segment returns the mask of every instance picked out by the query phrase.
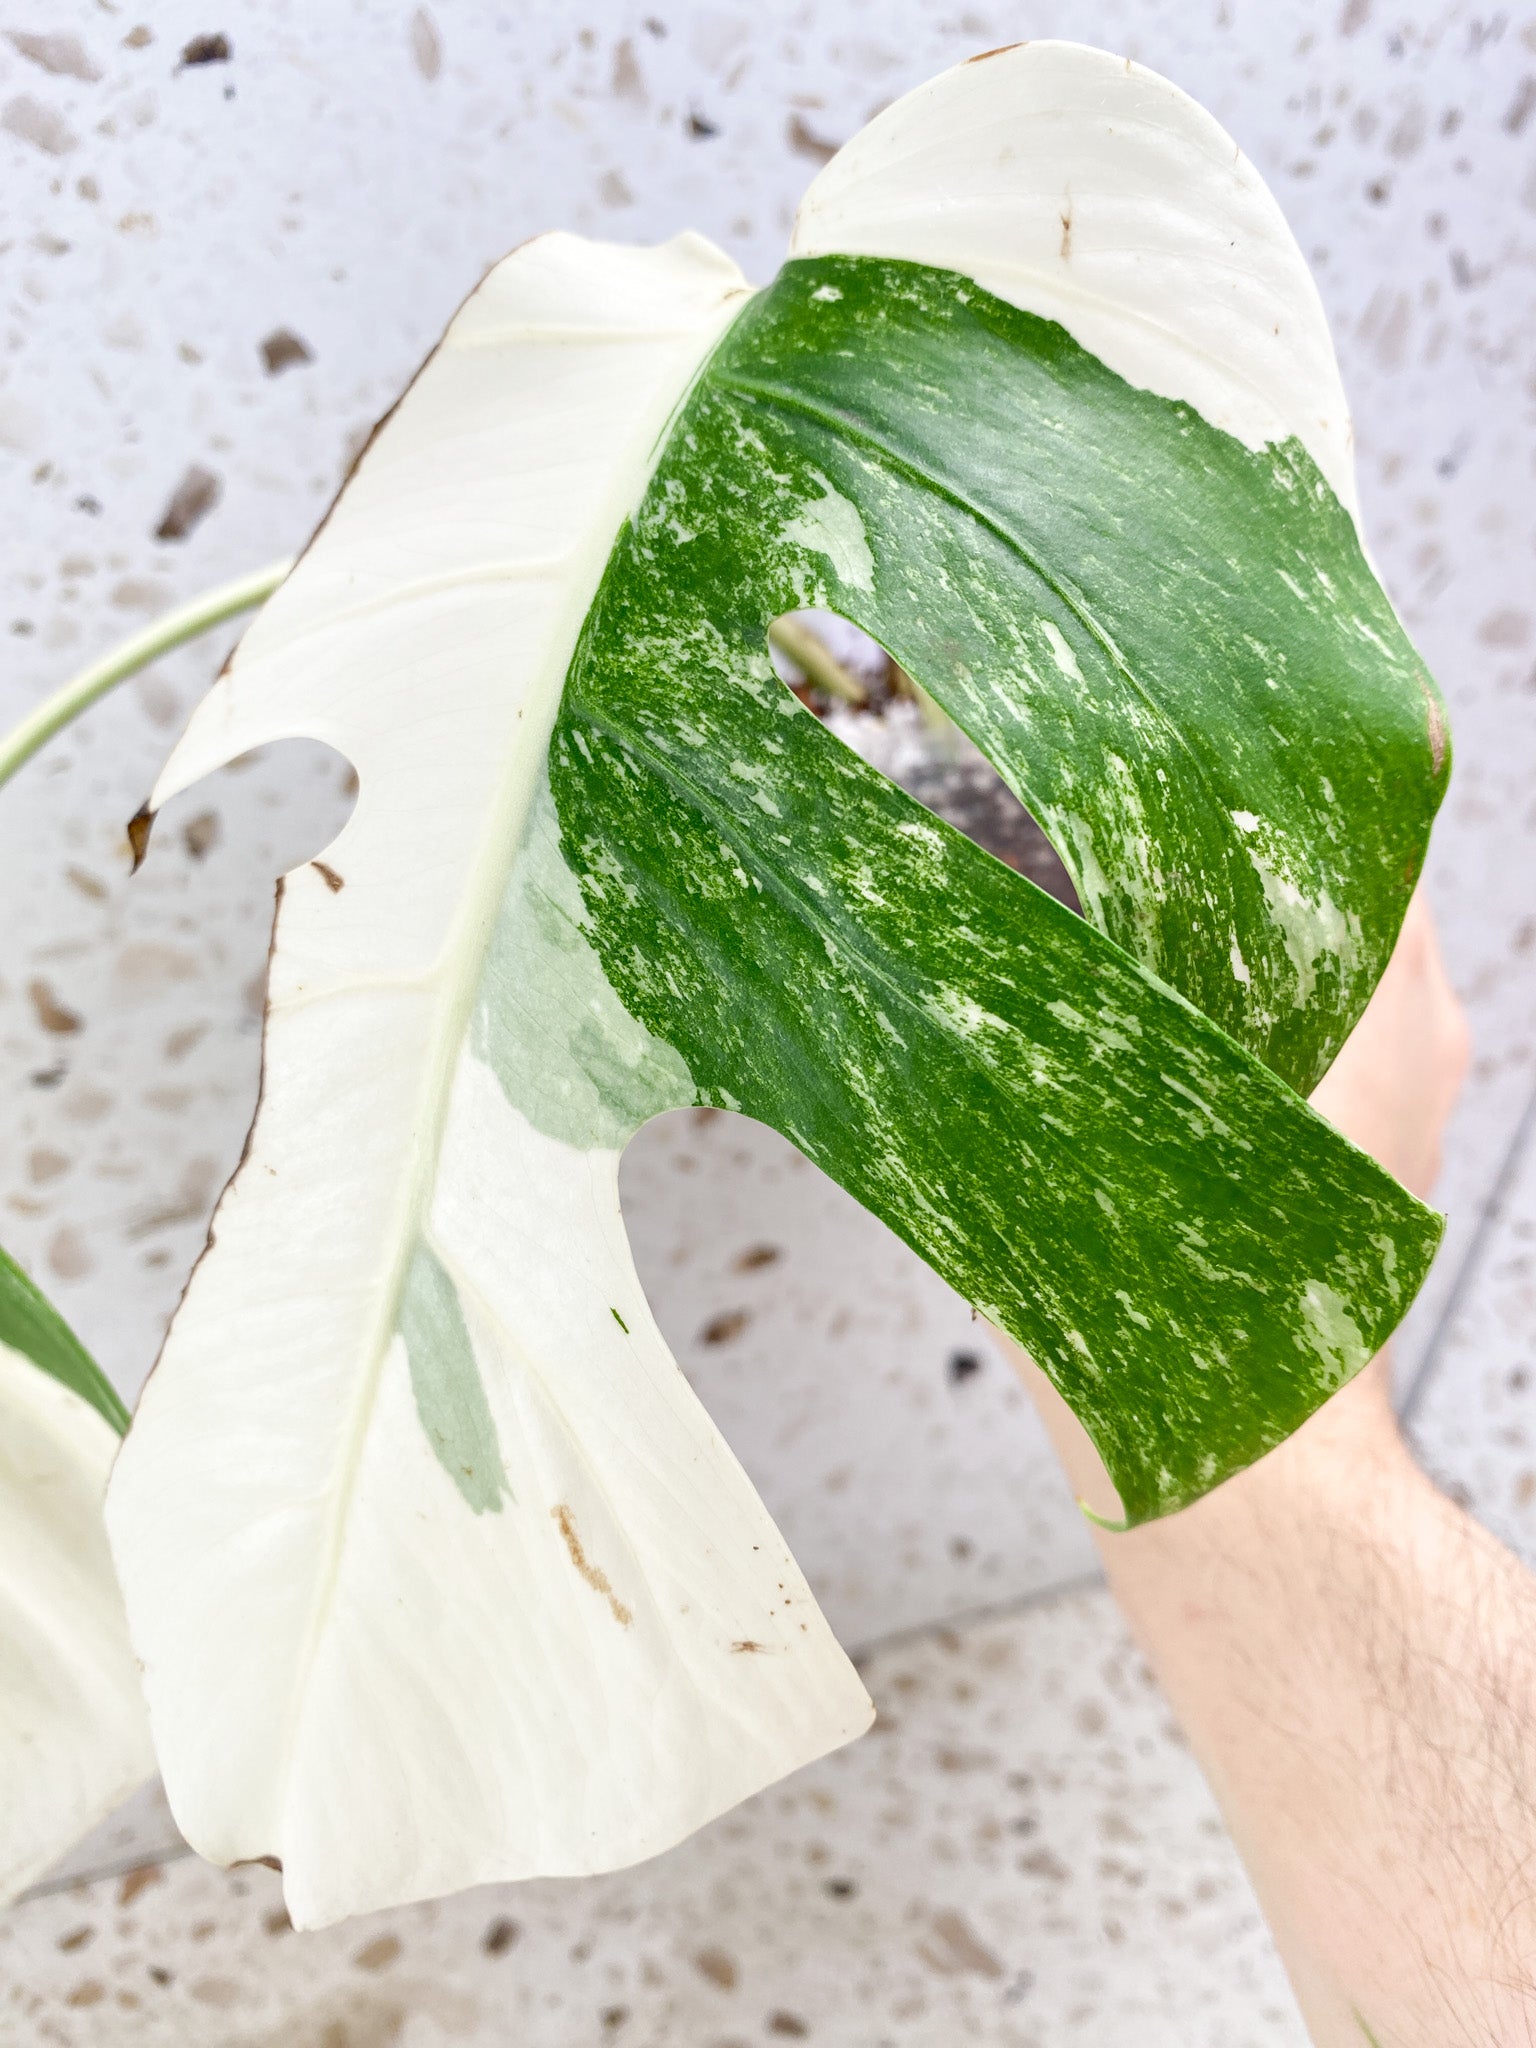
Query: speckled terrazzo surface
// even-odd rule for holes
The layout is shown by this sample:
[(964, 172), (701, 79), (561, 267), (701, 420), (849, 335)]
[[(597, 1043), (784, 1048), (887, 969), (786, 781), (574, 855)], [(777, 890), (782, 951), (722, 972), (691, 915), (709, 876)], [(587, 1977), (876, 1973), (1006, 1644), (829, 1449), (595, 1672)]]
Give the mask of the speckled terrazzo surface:
[[(1444, 1257), (1402, 1347), (1419, 1449), (1441, 1479), (1536, 1560), (1536, 1151), (1529, 1122), (1536, 1012), (1536, 492), (1536, 10), (1342, 0), (1089, 0), (1074, 4), (595, 5), (240, 1), (216, 8), (56, 0), (0, 10), (0, 582), (0, 722), (8, 724), (73, 667), (179, 598), (295, 547), (321, 512), (351, 452), (489, 261), (545, 226), (640, 241), (699, 226), (763, 279), (777, 263), (795, 200), (827, 149), (909, 84), (971, 51), (1036, 33), (1106, 42), (1162, 69), (1210, 105), (1271, 180), (1318, 275), (1354, 403), (1368, 531), (1386, 582), (1451, 701), (1459, 763), (1430, 868), (1453, 971), (1473, 1015), (1479, 1055), (1440, 1191), (1453, 1220)], [(685, 1367), (750, 1469), (845, 1640), (866, 1648), (881, 1730), (647, 1868), (596, 1883), (478, 1894), (309, 1938), (285, 1932), (269, 1872), (213, 1873), (186, 1857), (123, 1874), (174, 1841), (152, 1792), (69, 1859), (55, 1888), (0, 1921), (0, 2041), (366, 2048), (385, 2043), (901, 2043), (1289, 2044), (1303, 2038), (1228, 1844), (1102, 1593), (1078, 1586), (1090, 1549), (1022, 1398), (964, 1307), (778, 1139), (738, 1120), (681, 1115), (652, 1126), (625, 1161), (626, 1202), (643, 1276)], [(223, 651), (218, 637), (163, 664), (61, 740), (0, 799), (0, 1238), (35, 1270), (130, 1393), (148, 1368), (251, 1110), (272, 877), (325, 844), (348, 805), (346, 764), (307, 743), (273, 748), (177, 802), (131, 887), (121, 829)], [(188, 40), (223, 33), (228, 60), (182, 65)]]
[(481, 2041), (544, 2048), (610, 2040), (627, 2048), (738, 2048), (785, 2039), (938, 2048), (966, 2040), (1033, 2048), (1064, 2040), (1135, 2040), (1140, 2048), (1284, 2048), (1306, 2041), (1236, 1861), (1199, 1776), (1100, 1589), (1043, 1601), (1023, 1616), (921, 1634), (877, 1651), (864, 1667), (881, 1716), (872, 1736), (766, 1793), (652, 1865), (600, 1880), (491, 1888), (300, 1938), (288, 1930), (276, 1877), (261, 1868), (225, 1874), (187, 1860), (38, 1899), (0, 1931), (0, 2038), (78, 2044), (217, 2042), (351, 2048)]

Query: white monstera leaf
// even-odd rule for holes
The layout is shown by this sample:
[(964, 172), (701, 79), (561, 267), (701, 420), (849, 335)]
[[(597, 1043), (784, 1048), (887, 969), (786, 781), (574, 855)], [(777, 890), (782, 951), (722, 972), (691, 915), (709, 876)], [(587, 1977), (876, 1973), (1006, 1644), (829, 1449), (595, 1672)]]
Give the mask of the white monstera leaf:
[(0, 1905), (14, 1899), (154, 1771), (148, 1724), (103, 1524), (103, 1505), (109, 1471), (126, 1413), (67, 1327), (15, 1264), (0, 1252)]
[[(961, 68), (888, 110), (817, 179), (780, 279), (759, 294), (695, 235), (646, 251), (547, 236), (517, 250), (471, 296), (186, 732), (152, 805), (257, 743), (309, 734), (353, 760), (362, 792), (347, 828), (281, 892), (257, 1121), (116, 1469), (108, 1517), (170, 1800), (189, 1841), (217, 1861), (275, 1855), (299, 1926), (492, 1878), (604, 1870), (648, 1855), (867, 1725), (870, 1705), (766, 1513), (671, 1359), (635, 1280), (616, 1197), (621, 1148), (660, 1109), (709, 1102), (774, 1123), (1036, 1356), (1094, 1434), (1132, 1521), (1175, 1509), (1271, 1447), (1367, 1359), (1413, 1298), (1439, 1223), (1304, 1104), (1389, 957), (1449, 766), (1439, 700), (1370, 572), (1352, 516), (1346, 416), (1318, 300), (1276, 206), (1215, 124), (1166, 83), (1105, 54), (1043, 43)], [(776, 679), (764, 636), (776, 615), (830, 606), (873, 633), (975, 739), (1056, 840), (1086, 910), (1078, 920), (847, 753)]]

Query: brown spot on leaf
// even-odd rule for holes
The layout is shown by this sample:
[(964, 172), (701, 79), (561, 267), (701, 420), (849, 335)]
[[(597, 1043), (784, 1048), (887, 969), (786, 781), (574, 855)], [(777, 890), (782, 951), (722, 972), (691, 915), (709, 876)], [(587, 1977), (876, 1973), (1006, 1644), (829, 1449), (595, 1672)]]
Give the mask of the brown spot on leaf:
[(95, 1929), (88, 1924), (75, 1929), (58, 1939), (57, 1946), (64, 1953), (74, 1953), (88, 1945), (95, 1937)]
[(736, 1987), (738, 1980), (738, 1967), (733, 1957), (717, 1946), (707, 1946), (696, 1953), (693, 1959), (695, 1967), (702, 1976), (722, 1990), (731, 1991)]
[(28, 993), (34, 1012), (41, 1027), (51, 1034), (66, 1035), (78, 1032), (82, 1027), (82, 1017), (59, 1001), (48, 983), (41, 978), (35, 978), (29, 982)]
[(5, 32), (6, 38), (18, 53), (52, 75), (73, 77), (85, 82), (96, 82), (103, 74), (90, 58), (77, 36), (63, 33), (35, 33), (13, 29)]
[(576, 1529), (573, 1514), (568, 1504), (560, 1503), (551, 1509), (551, 1516), (557, 1523), (574, 1566), (591, 1588), (607, 1600), (614, 1617), (621, 1627), (628, 1627), (634, 1619), (631, 1610), (618, 1599), (608, 1578), (602, 1570), (588, 1560)]
[(787, 136), (790, 147), (797, 153), (819, 163), (827, 163), (837, 152), (837, 145), (815, 134), (806, 123), (801, 113), (797, 111), (790, 118), (787, 128)]
[(344, 878), (333, 868), (318, 858), (310, 863), (320, 875), (331, 893), (339, 893), (345, 886)]
[(979, 63), (995, 56), (1004, 54), (1013, 49), (1026, 46), (1022, 41), (1011, 45), (996, 46), (973, 56), (965, 61), (969, 63)]
[(220, 478), (201, 464), (191, 464), (174, 490), (153, 536), (160, 541), (181, 541), (187, 539), (218, 502), (222, 489)]
[(952, 1910), (945, 1910), (935, 1915), (931, 1922), (931, 1937), (917, 1944), (917, 1952), (921, 1960), (939, 1974), (951, 1975), (971, 1973), (995, 1979), (1003, 1974), (1003, 1966), (997, 1956), (979, 1940), (960, 1914)]
[(144, 24), (138, 24), (123, 37), (124, 48), (137, 49), (147, 47), (154, 42), (153, 30)]
[(60, 112), (24, 94), (10, 100), (0, 114), (0, 128), (50, 155), (61, 156), (76, 147), (77, 139)]
[(521, 1929), (518, 1923), (508, 1917), (497, 1917), (487, 1928), (482, 1936), (480, 1946), (487, 1955), (498, 1956), (506, 1953), (515, 1946), (521, 1936)]
[(97, 1980), (86, 1980), (74, 1988), (66, 1997), (65, 2004), (72, 2008), (86, 2008), (94, 2006), (102, 2001), (106, 1995), (104, 1986)]
[(267, 375), (276, 375), (289, 368), (309, 363), (313, 360), (312, 351), (304, 340), (290, 329), (279, 327), (268, 334), (260, 344), (260, 353)]
[(31, 1152), (29, 1160), (29, 1176), (34, 1184), (45, 1184), (57, 1178), (67, 1170), (70, 1162), (65, 1155), (49, 1147), (39, 1146)]
[(780, 2009), (770, 2014), (767, 2021), (767, 2029), (769, 2033), (783, 2037), (798, 2038), (808, 2038), (810, 2030), (806, 2022), (796, 2014)]
[(384, 1934), (367, 1943), (353, 1957), (354, 1966), (372, 1972), (384, 1969), (398, 1959), (402, 1949), (401, 1940), (395, 1934)]
[(712, 1345), (729, 1342), (740, 1334), (750, 1322), (750, 1313), (742, 1308), (719, 1313), (708, 1321), (701, 1332), (701, 1342)]
[(1345, 0), (1339, 20), (1339, 34), (1347, 38), (1358, 32), (1370, 19), (1372, 0)]
[(180, 55), (179, 67), (194, 67), (231, 61), (232, 47), (227, 35), (221, 32), (196, 35), (184, 45)]
[(1059, 254), (1062, 260), (1069, 261), (1072, 253), (1073, 212), (1071, 196), (1068, 193), (1065, 204), (1060, 213), (1061, 231)]
[(411, 20), (409, 35), (412, 58), (420, 75), (429, 82), (435, 81), (441, 73), (442, 55), (441, 37), (430, 14), (425, 7), (417, 9)]
[(766, 1653), (767, 1645), (752, 1639), (739, 1639), (734, 1641), (731, 1646), (732, 1652), (736, 1654), (749, 1654)]

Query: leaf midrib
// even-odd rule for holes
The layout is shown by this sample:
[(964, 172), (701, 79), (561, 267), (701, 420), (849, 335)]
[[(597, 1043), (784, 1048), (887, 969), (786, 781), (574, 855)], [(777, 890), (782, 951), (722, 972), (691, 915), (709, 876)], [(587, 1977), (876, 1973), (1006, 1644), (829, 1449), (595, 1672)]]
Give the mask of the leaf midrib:
[(760, 399), (788, 413), (799, 413), (846, 440), (857, 441), (933, 495), (939, 496), (973, 519), (1013, 552), (1076, 619), (1101, 651), (1107, 664), (1145, 704), (1162, 730), (1181, 747), (1214, 802), (1220, 802), (1210, 765), (1197, 753), (1169, 711), (1147, 689), (1116, 650), (1111, 637), (1098, 622), (1083, 595), (1048, 572), (1018, 535), (973, 501), (949, 479), (923, 469), (866, 426), (839, 412), (759, 380), (725, 373), (715, 380), (717, 386)]

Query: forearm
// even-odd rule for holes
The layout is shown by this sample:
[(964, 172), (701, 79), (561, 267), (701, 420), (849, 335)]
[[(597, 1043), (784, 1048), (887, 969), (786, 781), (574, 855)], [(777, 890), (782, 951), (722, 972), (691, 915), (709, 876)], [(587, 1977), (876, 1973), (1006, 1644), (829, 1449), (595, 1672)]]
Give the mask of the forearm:
[[(1455, 2048), (1536, 2041), (1536, 1586), (1514, 1559), (1433, 1488), (1413, 1464), (1394, 1426), (1380, 1364), (1269, 1458), (1179, 1517), (1100, 1542), (1109, 1579), (1208, 1775), (1250, 1871), (1320, 2048)], [(1030, 1366), (1028, 1377), (1080, 1495), (1112, 1513), (1101, 1466), (1070, 1416)]]

